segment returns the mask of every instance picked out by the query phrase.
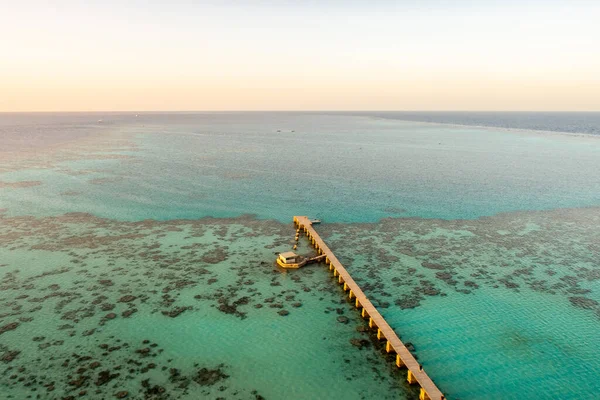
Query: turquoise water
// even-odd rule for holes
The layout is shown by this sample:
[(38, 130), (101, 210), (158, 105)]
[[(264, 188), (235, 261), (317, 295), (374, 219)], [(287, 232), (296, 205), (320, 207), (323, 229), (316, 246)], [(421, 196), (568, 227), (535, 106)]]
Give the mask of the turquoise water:
[(577, 398), (581, 396), (573, 390), (574, 382), (581, 393), (597, 391), (598, 366), (596, 344), (600, 342), (597, 317), (583, 310), (572, 310), (568, 303), (554, 297), (524, 293), (517, 294), (493, 290), (482, 290), (474, 296), (453, 295), (425, 302), (423, 306), (413, 311), (393, 314), (389, 317), (395, 328), (413, 341), (421, 358), (429, 361), (426, 366), (438, 384), (450, 394), (455, 394), (461, 398), (484, 398), (493, 399), (516, 398)]
[[(286, 113), (165, 114), (116, 115), (97, 125), (97, 115), (0, 116), (0, 295), (0, 386), (6, 398), (78, 396), (83, 389), (90, 398), (109, 398), (126, 389), (130, 398), (294, 398), (415, 398), (416, 392), (404, 383), (404, 376), (362, 330), (363, 323), (321, 266), (283, 273), (273, 267), (274, 256), (293, 245), (292, 215), (311, 215), (326, 221), (317, 228), (403, 340), (411, 343), (428, 373), (450, 399), (499, 399), (580, 398), (582, 391), (598, 392), (600, 311), (600, 140), (591, 136), (426, 124), (360, 115)], [(302, 243), (300, 253), (310, 253), (308, 243)], [(364, 338), (362, 349), (352, 344)]]
[[(69, 161), (56, 166), (54, 172), (22, 170), (6, 174), (3, 180), (37, 180), (38, 173), (48, 183), (4, 195), (0, 207), (10, 203), (10, 215), (55, 215), (71, 211), (92, 212), (96, 215), (124, 220), (190, 218), (206, 216), (230, 217), (246, 214), (288, 222), (291, 214), (317, 215), (329, 221), (358, 222), (376, 221), (385, 216), (415, 216), (427, 218), (472, 218), (509, 211), (591, 206), (600, 203), (600, 149), (597, 139), (554, 134), (509, 133), (487, 129), (452, 127), (351, 116), (255, 115), (209, 114), (168, 119), (158, 124), (155, 117), (144, 117), (110, 129), (133, 140), (134, 151), (118, 151), (133, 158), (123, 160)], [(82, 192), (77, 198), (61, 196), (65, 191)], [(74, 176), (72, 172), (81, 170), (88, 173)]]
[(383, 314), (402, 339), (412, 343), (423, 365), (450, 398), (579, 398), (578, 390), (592, 392), (598, 389), (597, 377), (600, 366), (596, 345), (600, 339), (600, 271), (598, 267), (600, 208), (503, 214), (476, 220), (435, 221), (420, 219), (388, 219), (376, 224), (356, 224), (349, 230), (345, 224), (330, 224), (321, 228), (332, 248)]

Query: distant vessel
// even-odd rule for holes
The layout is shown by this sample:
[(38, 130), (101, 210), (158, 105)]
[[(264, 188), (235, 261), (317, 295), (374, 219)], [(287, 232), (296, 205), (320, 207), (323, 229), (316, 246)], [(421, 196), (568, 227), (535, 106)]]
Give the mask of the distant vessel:
[(104, 120), (100, 119), (96, 122), (101, 123), (103, 123), (103, 121)]

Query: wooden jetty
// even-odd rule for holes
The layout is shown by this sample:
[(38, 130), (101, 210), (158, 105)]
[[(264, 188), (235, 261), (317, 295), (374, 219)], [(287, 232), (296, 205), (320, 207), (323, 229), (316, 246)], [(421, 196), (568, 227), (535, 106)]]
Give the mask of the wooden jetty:
[(377, 330), (377, 339), (386, 341), (385, 349), (389, 353), (393, 351), (396, 355), (396, 365), (407, 369), (407, 382), (420, 385), (420, 400), (444, 400), (445, 397), (397, 335), (373, 305), (343, 266), (313, 228), (311, 220), (304, 216), (294, 216), (294, 222), (298, 229), (306, 234), (319, 255), (325, 255), (325, 262), (333, 272), (333, 276), (338, 278), (339, 283), (347, 293), (350, 300), (355, 299), (354, 303), (357, 309), (361, 309), (362, 317), (368, 319), (370, 328)]

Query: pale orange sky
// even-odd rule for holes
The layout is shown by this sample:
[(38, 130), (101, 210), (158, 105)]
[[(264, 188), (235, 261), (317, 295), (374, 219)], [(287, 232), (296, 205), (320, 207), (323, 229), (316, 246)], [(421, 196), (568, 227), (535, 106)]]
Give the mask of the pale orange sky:
[(452, 7), (437, 0), (359, 3), (328, 0), (318, 3), (251, 1), (233, 3), (225, 0), (183, 4), (130, 3), (125, 7), (116, 2), (88, 2), (60, 1), (51, 7), (40, 0), (1, 5), (0, 24), (0, 111), (222, 110), (600, 110), (600, 11), (599, 1), (481, 1), (475, 7), (457, 0)]

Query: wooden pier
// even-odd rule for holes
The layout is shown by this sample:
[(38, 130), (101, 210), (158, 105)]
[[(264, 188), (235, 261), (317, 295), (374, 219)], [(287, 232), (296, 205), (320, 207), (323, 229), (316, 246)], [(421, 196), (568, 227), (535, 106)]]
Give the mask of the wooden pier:
[(362, 317), (368, 319), (370, 328), (377, 330), (377, 339), (386, 341), (385, 349), (389, 353), (396, 352), (396, 366), (407, 368), (407, 381), (411, 384), (420, 384), (420, 400), (445, 400), (444, 396), (411, 353), (366, 296), (343, 266), (313, 228), (310, 219), (304, 216), (294, 216), (294, 222), (298, 229), (304, 231), (312, 244), (320, 255), (325, 255), (325, 261), (334, 277), (338, 277), (338, 282), (348, 294), (350, 300), (354, 300), (355, 307), (361, 310)]

